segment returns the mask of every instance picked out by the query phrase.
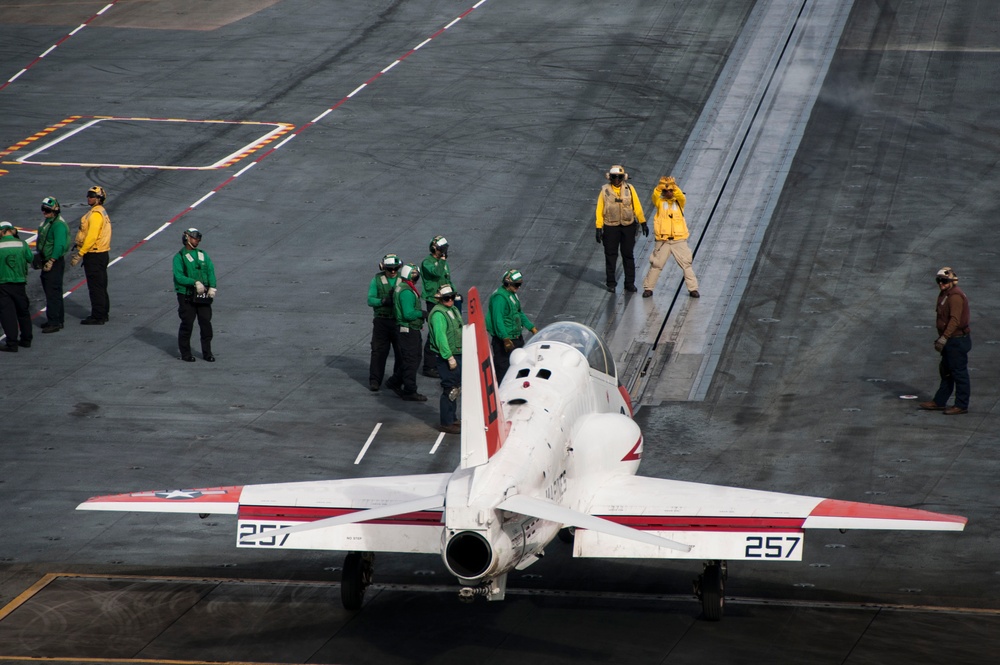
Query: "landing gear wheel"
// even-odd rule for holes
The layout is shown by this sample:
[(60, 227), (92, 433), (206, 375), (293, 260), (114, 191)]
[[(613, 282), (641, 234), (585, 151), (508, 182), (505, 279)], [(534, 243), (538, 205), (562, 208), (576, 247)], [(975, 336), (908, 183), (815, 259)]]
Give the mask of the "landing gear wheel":
[(360, 609), (367, 587), (371, 584), (374, 568), (374, 554), (370, 552), (351, 552), (346, 555), (343, 567), (341, 589), (342, 603), (345, 609), (355, 611)]
[(564, 543), (569, 544), (574, 544), (575, 527), (564, 527), (559, 530), (558, 535), (559, 540)]
[(703, 618), (708, 621), (720, 621), (723, 615), (725, 603), (725, 587), (726, 571), (724, 562), (711, 562), (706, 565), (703, 573), (696, 582), (696, 593), (701, 601)]

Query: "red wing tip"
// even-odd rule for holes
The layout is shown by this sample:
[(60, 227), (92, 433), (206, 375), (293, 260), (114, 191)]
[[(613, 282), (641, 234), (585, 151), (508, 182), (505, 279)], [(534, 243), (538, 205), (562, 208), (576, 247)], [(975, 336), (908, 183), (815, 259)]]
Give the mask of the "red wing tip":
[(238, 503), (244, 486), (226, 486), (224, 487), (162, 490), (145, 491), (123, 494), (92, 497), (83, 503), (145, 503), (183, 501), (187, 502), (208, 503)]
[(962, 516), (939, 513), (924, 510), (838, 500), (832, 499), (824, 499), (810, 512), (809, 517), (835, 517), (873, 519), (923, 521), (960, 524), (965, 525), (968, 519)]

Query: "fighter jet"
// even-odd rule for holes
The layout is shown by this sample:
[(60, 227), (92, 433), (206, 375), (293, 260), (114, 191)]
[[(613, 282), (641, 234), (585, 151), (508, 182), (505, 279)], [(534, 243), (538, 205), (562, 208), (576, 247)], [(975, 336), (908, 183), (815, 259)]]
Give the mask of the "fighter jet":
[(461, 455), (457, 470), (445, 473), (142, 492), (91, 498), (77, 507), (82, 510), (138, 511), (237, 515), (237, 547), (346, 551), (340, 595), (346, 609), (359, 610), (373, 577), (375, 552), (439, 553), (447, 570), (458, 579), (462, 599), (503, 600), (509, 572), (526, 568), (539, 559), (553, 539), (572, 540), (573, 557), (691, 559), (703, 562), (703, 570), (693, 584), (705, 619), (718, 621), (723, 616), (728, 560), (801, 562), (806, 529), (860, 529), (962, 531), (966, 518), (913, 509), (638, 476), (644, 437), (632, 418), (633, 408), (605, 342), (591, 329), (576, 322), (558, 322), (539, 331), (524, 348), (513, 350), (505, 380), (497, 387), (479, 294), (475, 288), (468, 293), (469, 322), (463, 328)]

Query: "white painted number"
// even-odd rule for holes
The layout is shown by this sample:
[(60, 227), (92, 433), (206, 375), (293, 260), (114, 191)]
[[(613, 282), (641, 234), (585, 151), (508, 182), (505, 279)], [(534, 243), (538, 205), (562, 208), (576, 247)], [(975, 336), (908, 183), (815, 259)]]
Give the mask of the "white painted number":
[(790, 535), (786, 536), (746, 536), (745, 558), (770, 558), (775, 559), (790, 558), (801, 540), (801, 535)]

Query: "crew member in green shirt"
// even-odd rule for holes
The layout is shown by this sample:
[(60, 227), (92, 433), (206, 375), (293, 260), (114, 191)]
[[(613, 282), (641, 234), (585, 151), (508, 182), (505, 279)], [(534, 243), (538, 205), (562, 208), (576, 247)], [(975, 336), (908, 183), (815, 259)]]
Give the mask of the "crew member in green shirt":
[(0, 325), (6, 337), (5, 344), (0, 344), (0, 351), (17, 352), (20, 346), (26, 348), (31, 347), (32, 335), (29, 305), (26, 289), (27, 273), (33, 257), (31, 249), (17, 234), (17, 230), (9, 221), (1, 221), (0, 226)]
[(69, 248), (69, 227), (61, 215), (61, 206), (55, 197), (45, 197), (40, 205), (44, 219), (39, 227), (36, 245), (36, 256), (32, 266), (41, 270), (41, 283), (46, 300), (46, 322), (42, 327), (42, 333), (54, 333), (62, 329), (64, 324), (63, 282), (65, 267), (64, 256)]
[(196, 228), (189, 228), (181, 234), (184, 246), (173, 258), (173, 281), (178, 303), (178, 314), (181, 320), (178, 335), (178, 343), (182, 361), (195, 362), (190, 343), (195, 319), (198, 321), (203, 359), (208, 362), (216, 361), (210, 346), (213, 338), (212, 317), (212, 302), (216, 294), (216, 280), (213, 261), (199, 246), (203, 235)]
[(522, 328), (527, 329), (534, 334), (538, 330), (523, 312), (517, 293), (523, 282), (523, 277), (520, 270), (507, 270), (502, 279), (502, 285), (490, 296), (486, 320), (486, 328), (491, 337), (491, 343), (497, 384), (501, 382), (509, 367), (509, 356), (513, 350), (524, 346)]
[(374, 392), (379, 390), (384, 377), (386, 363), (391, 348), (394, 356), (394, 367), (401, 364), (398, 342), (398, 336), (393, 303), (393, 294), (402, 262), (396, 254), (386, 254), (379, 263), (379, 271), (370, 282), (367, 299), (368, 306), (374, 309), (369, 376), (369, 389)]
[(398, 343), (401, 362), (396, 364), (392, 375), (386, 382), (386, 386), (406, 401), (426, 401), (427, 397), (417, 392), (416, 375), (421, 358), (422, 341), (421, 332), (424, 321), (424, 314), (420, 305), (421, 299), (415, 283), (421, 278), (419, 269), (414, 264), (406, 264), (400, 269), (393, 297), (394, 314), (398, 332)]
[(457, 400), (460, 393), (461, 379), (462, 337), (462, 315), (455, 305), (456, 293), (449, 284), (442, 284), (436, 295), (437, 304), (432, 308), (428, 318), (430, 347), (436, 359), (436, 366), (440, 379), (442, 391), (440, 399), (440, 431), (457, 435), (461, 430), (461, 425), (457, 415)]
[[(421, 263), (420, 270), (422, 281), (422, 295), (427, 315), (438, 302), (435, 297), (440, 287), (445, 283), (453, 287), (448, 260), (449, 244), (446, 238), (440, 235), (434, 237), (429, 245), (429, 254)], [(423, 349), (422, 375), (432, 378), (439, 378), (435, 365), (434, 355), (430, 348), (430, 341), (429, 337)], [(456, 294), (455, 306), (461, 314), (461, 296)]]

